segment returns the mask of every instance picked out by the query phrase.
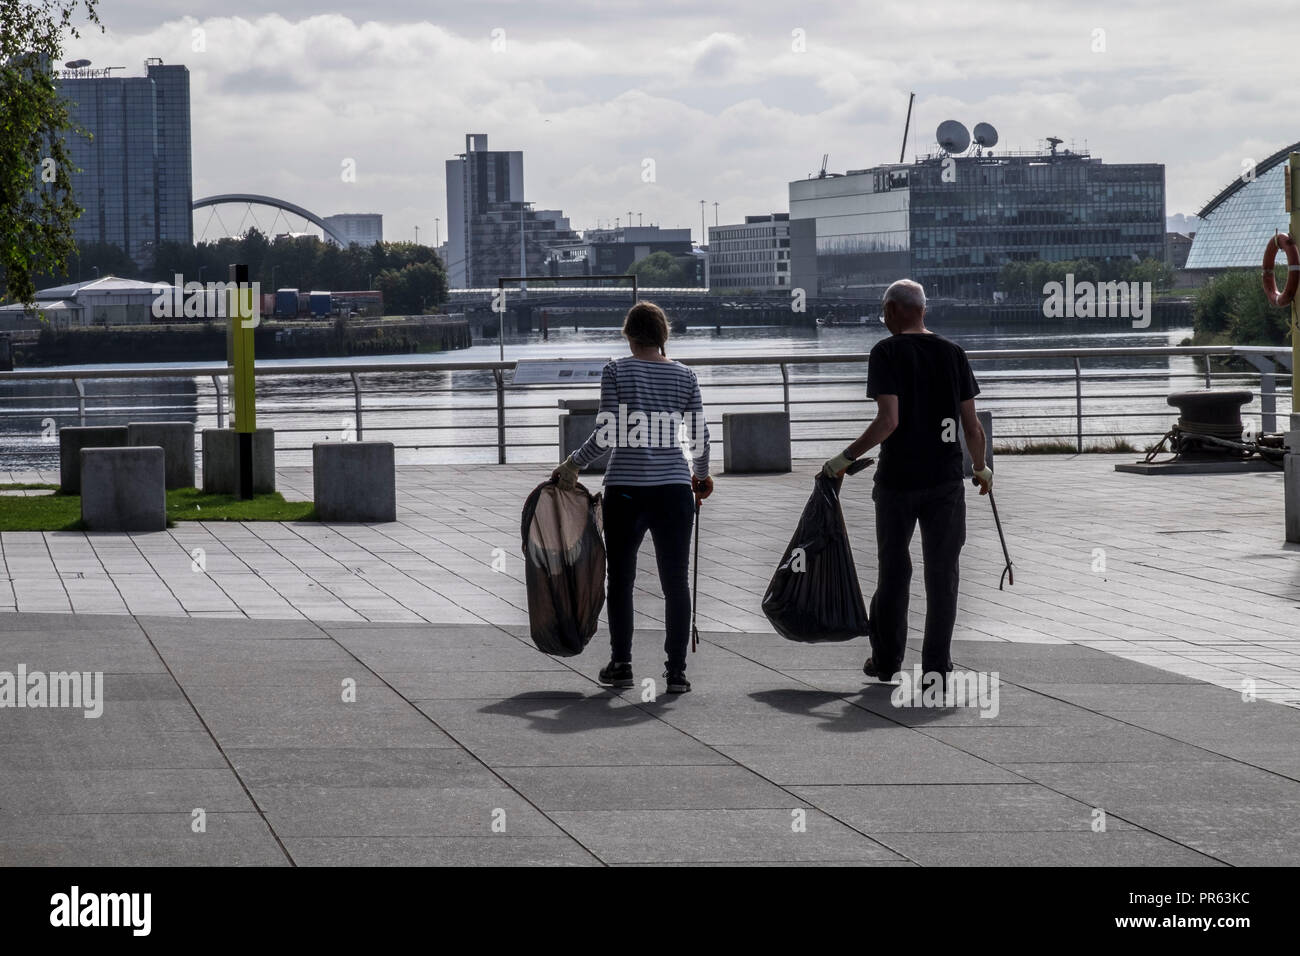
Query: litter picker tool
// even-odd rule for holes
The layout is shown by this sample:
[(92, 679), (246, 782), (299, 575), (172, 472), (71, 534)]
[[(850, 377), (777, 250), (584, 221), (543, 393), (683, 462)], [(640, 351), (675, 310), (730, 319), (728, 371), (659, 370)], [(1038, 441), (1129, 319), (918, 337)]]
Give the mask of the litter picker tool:
[(698, 642), (698, 630), (696, 622), (698, 603), (699, 542), (699, 518), (701, 506), (701, 500), (697, 494), (695, 500), (694, 535), (694, 562), (692, 600), (692, 615), (691, 630), (692, 644), (691, 649), (693, 653), (697, 650)]
[(1010, 558), (995, 499), (990, 487), (988, 495), (1005, 560), (1005, 566), (999, 581), (999, 590), (1003, 590), (1003, 579), (1009, 584), (1014, 585), (1014, 576), (1012, 562)]

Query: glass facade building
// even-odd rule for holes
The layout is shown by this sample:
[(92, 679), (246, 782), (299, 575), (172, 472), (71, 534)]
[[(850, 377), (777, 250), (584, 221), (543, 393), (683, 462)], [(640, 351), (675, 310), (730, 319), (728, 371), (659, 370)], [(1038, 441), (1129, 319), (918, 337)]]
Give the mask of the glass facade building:
[(161, 242), (193, 243), (191, 123), (188, 68), (150, 59), (145, 77), (84, 76), (73, 70), (59, 77), (60, 96), (66, 101), (73, 124), (91, 133), (91, 139), (78, 135), (67, 136), (68, 155), (76, 169), (71, 175), (73, 196), (84, 212), (74, 224), (74, 238), (79, 241), (116, 244), (142, 266), (151, 263), (156, 245)]
[(917, 279), (932, 295), (968, 298), (989, 298), (1002, 268), (1008, 262), (1037, 260), (1165, 258), (1165, 192), (1163, 164), (1107, 164), (1080, 152), (928, 157), (910, 165), (894, 165), (789, 183), (794, 284), (816, 295), (873, 295), (884, 285), (905, 275)]
[[(382, 214), (336, 214), (323, 217), (323, 220), (349, 244), (354, 243), (367, 248), (383, 240)], [(327, 241), (332, 241), (327, 235)]]
[(1255, 165), (1253, 180), (1239, 178), (1227, 187), (1197, 214), (1204, 220), (1194, 236), (1185, 266), (1186, 270), (1219, 270), (1231, 268), (1260, 268), (1265, 248), (1275, 232), (1288, 232), (1289, 217), (1284, 208), (1284, 184), (1287, 159), (1291, 152), (1300, 150), (1300, 143), (1294, 143)]

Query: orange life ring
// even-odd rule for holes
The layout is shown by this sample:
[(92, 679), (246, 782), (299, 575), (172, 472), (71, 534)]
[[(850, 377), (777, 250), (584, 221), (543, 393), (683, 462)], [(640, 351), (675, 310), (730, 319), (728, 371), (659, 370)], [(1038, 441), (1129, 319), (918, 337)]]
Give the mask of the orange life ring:
[[(1266, 296), (1274, 306), (1285, 306), (1292, 302), (1300, 285), (1300, 252), (1295, 241), (1286, 233), (1277, 233), (1270, 240), (1266, 248), (1263, 263), (1263, 285)], [(1275, 260), (1279, 251), (1285, 252), (1288, 265), (1288, 275), (1286, 285), (1281, 292), (1277, 291), (1274, 269)]]

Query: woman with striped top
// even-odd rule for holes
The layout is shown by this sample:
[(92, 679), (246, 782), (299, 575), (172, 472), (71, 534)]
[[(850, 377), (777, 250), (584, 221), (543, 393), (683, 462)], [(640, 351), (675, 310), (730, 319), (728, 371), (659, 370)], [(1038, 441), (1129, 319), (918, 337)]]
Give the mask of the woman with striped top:
[[(664, 347), (670, 330), (666, 314), (655, 304), (641, 301), (628, 312), (622, 330), (630, 345), (631, 355), (609, 362), (603, 370), (597, 427), (587, 441), (552, 472), (561, 487), (573, 487), (580, 469), (610, 451), (604, 481), (603, 519), (608, 571), (608, 616), (612, 649), (611, 662), (598, 674), (601, 684), (622, 688), (634, 685), (631, 657), (634, 612), (633, 598), (638, 550), (648, 530), (652, 538), (665, 605), (665, 676), (670, 694), (691, 690), (685, 674), (691, 612), (688, 576), (695, 497), (706, 498), (714, 490), (709, 468), (709, 438), (697, 377), (691, 369), (667, 359)], [(692, 467), (688, 463), (682, 435), (688, 444)]]

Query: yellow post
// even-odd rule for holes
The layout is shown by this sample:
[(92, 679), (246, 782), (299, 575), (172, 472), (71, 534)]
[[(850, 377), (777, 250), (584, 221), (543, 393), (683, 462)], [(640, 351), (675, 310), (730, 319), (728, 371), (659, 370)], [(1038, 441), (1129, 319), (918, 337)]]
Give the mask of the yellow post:
[(254, 395), (254, 328), (257, 323), (254, 311), (253, 290), (248, 281), (248, 266), (233, 264), (230, 268), (230, 281), (233, 286), (230, 292), (231, 306), (228, 310), (230, 333), (229, 358), (233, 373), (231, 398), (234, 412), (235, 431), (252, 433), (257, 428)]
[(252, 436), (256, 428), (254, 362), (254, 330), (259, 321), (260, 303), (254, 303), (255, 288), (249, 283), (249, 267), (245, 264), (232, 264), (229, 269), (230, 283), (228, 317), (229, 324), (228, 357), (232, 371), (231, 397), (239, 458), (239, 495), (241, 499), (253, 498)]

